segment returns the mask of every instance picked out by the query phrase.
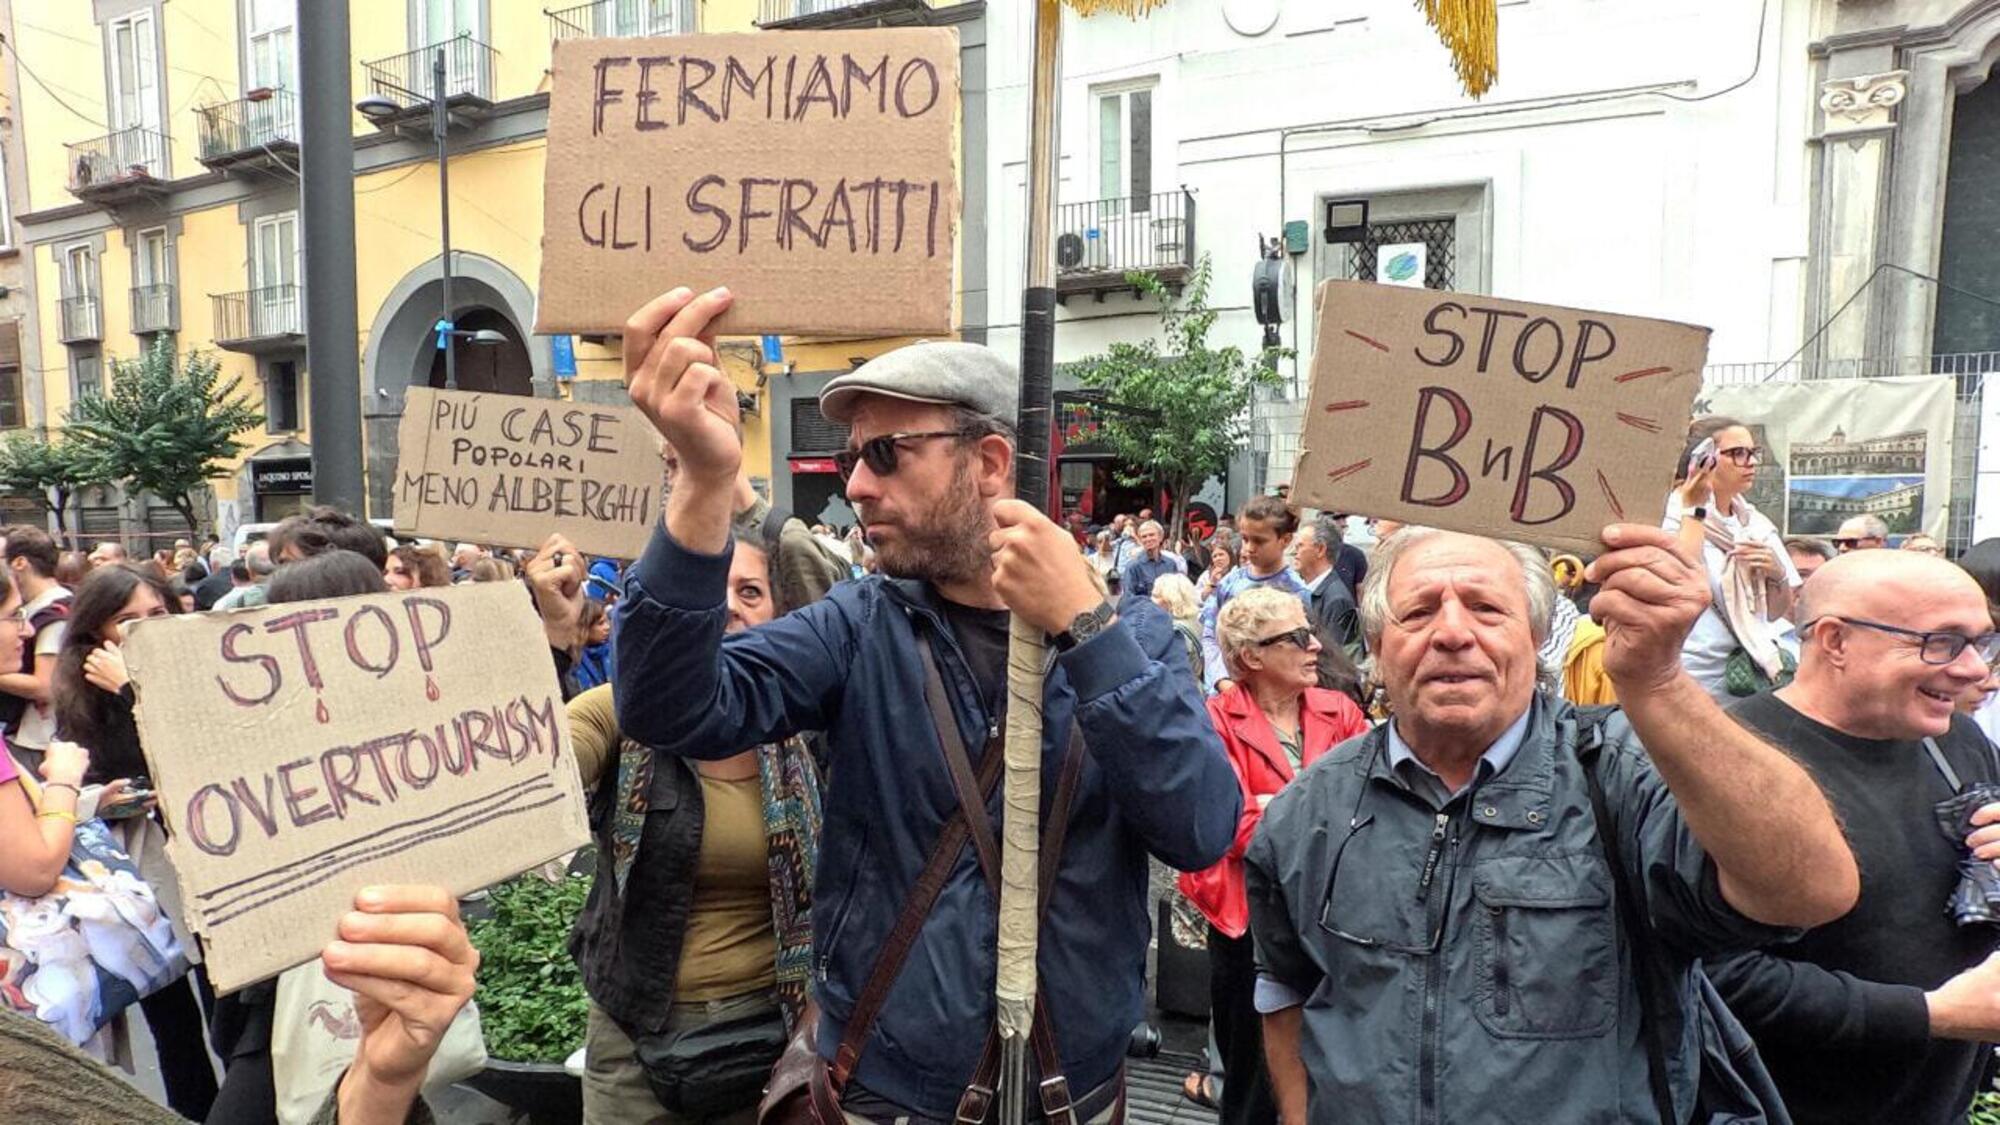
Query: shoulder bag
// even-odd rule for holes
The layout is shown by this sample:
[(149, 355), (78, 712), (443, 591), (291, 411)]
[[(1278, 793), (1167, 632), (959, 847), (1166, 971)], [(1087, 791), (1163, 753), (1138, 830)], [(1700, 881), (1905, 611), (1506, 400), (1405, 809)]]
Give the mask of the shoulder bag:
[[(51, 892), (36, 897), (0, 892), (0, 1006), (39, 1020), (77, 1045), (85, 1044), (125, 1009), (182, 978), (189, 970), (189, 961), (155, 895), (100, 819), (76, 823), (69, 860)], [(18, 777), (32, 806), (40, 810), (40, 785), (24, 770)]]

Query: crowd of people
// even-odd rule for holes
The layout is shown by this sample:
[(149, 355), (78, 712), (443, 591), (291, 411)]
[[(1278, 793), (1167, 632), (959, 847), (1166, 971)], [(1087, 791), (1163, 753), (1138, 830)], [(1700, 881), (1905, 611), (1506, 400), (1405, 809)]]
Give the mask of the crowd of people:
[[(0, 891), (32, 899), (58, 884), (82, 825), (107, 824), (175, 927), (179, 917), (120, 646), (135, 620), (468, 582), (519, 582), (539, 613), (563, 689), (595, 841), (596, 879), (569, 941), (589, 998), (582, 1065), (586, 1122), (987, 1123), (1002, 1064), (993, 997), (1011, 620), (1044, 633), (1038, 971), (1027, 1117), (1063, 1125), (1123, 1120), (1127, 1045), (1143, 1014), (1157, 862), (1181, 872), (1172, 893), (1209, 956), (1211, 1060), (1184, 1090), (1231, 1125), (1430, 1121), (1959, 1121), (1989, 1078), (2000, 1027), (2000, 712), (1999, 539), (1948, 562), (1935, 541), (1858, 516), (1829, 539), (1784, 538), (1749, 499), (1764, 452), (1739, 420), (1695, 419), (1677, 464), (1661, 467), (1664, 522), (1610, 527), (1589, 559), (1444, 530), (1300, 510), (1285, 494), (1253, 497), (1198, 538), (1144, 510), (1058, 523), (1014, 497), (1016, 375), (1008, 360), (977, 344), (927, 342), (889, 352), (828, 383), (819, 406), (852, 434), (836, 461), (857, 525), (840, 530), (773, 509), (745, 475), (734, 395), (707, 330), (730, 296), (675, 290), (636, 313), (623, 334), (630, 395), (668, 444), (666, 508), (650, 545), (629, 567), (580, 555), (558, 526), (534, 552), (397, 541), (332, 508), (301, 513), (243, 552), (192, 543), (135, 562), (114, 542), (78, 555), (35, 527), (6, 527), (0, 670)], [(342, 919), (300, 919), (328, 934), (318, 971), (356, 992), (362, 1030), (354, 1063), (325, 1097), (329, 1120), (421, 1120), (423, 1067), (468, 995), (478, 958), (444, 887), (367, 888)], [(274, 1119), (273, 984), (215, 997), (198, 966), (134, 1006), (152, 1028), (173, 1113), (220, 1124)], [(121, 1019), (65, 1044), (20, 1012), (0, 1011), (0, 1069), (47, 1076), (45, 1095), (117, 1100), (116, 1080), (75, 1053), (128, 1064)]]

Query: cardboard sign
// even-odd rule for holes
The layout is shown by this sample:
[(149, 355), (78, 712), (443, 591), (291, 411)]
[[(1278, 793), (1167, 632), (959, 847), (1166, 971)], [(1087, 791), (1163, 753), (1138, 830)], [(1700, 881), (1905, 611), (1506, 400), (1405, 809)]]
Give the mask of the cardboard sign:
[(630, 560), (639, 557), (659, 518), (663, 476), (660, 439), (642, 413), (630, 406), (588, 405), (567, 401), (410, 387), (400, 428), (394, 507), (397, 533), (510, 547), (536, 548), (558, 530), (586, 554)]
[(465, 895), (585, 844), (589, 832), (566, 713), (543, 628), (525, 591), (516, 583), (494, 583), (272, 606), (251, 611), (151, 619), (130, 626), (123, 648), (135, 686), (137, 727), (170, 833), (168, 851), (179, 876), (188, 927), (200, 937), (217, 991), (230, 991), (316, 957), (360, 887), (383, 883), (436, 883)]
[(1324, 510), (1374, 516), (1597, 554), (1601, 529), (1612, 522), (1659, 523), (1700, 381), (1710, 330), (1689, 325), (1431, 290), (1333, 280), (1319, 287), (1312, 389), (1291, 496), (1295, 503)]
[(951, 327), (955, 230), (959, 211), (955, 149), (960, 90), (957, 31), (944, 28), (774, 32), (639, 39), (570, 39), (554, 44), (537, 332), (617, 332), (642, 304), (679, 285), (700, 291), (727, 284), (736, 300), (717, 328), (726, 334), (879, 335), (946, 333)]

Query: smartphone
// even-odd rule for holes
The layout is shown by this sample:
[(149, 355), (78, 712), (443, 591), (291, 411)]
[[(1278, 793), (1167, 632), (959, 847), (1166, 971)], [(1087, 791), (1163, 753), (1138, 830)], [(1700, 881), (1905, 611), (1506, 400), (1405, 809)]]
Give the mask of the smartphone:
[(1712, 470), (1718, 463), (1718, 447), (1713, 437), (1708, 437), (1697, 445), (1690, 455), (1686, 474), (1691, 477), (1698, 472)]

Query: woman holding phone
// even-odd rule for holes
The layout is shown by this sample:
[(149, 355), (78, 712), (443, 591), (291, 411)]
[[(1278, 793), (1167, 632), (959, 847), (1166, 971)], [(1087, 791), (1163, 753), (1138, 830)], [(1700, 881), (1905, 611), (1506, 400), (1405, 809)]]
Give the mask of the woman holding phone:
[[(113, 826), (115, 835), (155, 893), (191, 959), (198, 957), (198, 947), (182, 929), (178, 880), (164, 853), (166, 834), (152, 812), (153, 800), (142, 783), (147, 772), (133, 715), (133, 691), (120, 646), (128, 626), (138, 620), (181, 612), (172, 588), (145, 567), (117, 563), (96, 568), (77, 586), (57, 660), (53, 683), (58, 737), (87, 748), (93, 765), (92, 776), (136, 780), (110, 783), (98, 802), (96, 814)], [(218, 1091), (196, 995), (212, 1006), (213, 995), (198, 964), (188, 977), (142, 1000), (140, 1007), (155, 1040), (170, 1107), (197, 1121), (205, 1117)]]
[(1696, 622), (1683, 646), (1683, 665), (1691, 676), (1722, 704), (1789, 681), (1796, 659), (1781, 643), (1784, 619), (1802, 582), (1774, 524), (1746, 500), (1764, 456), (1749, 428), (1735, 419), (1711, 415), (1694, 421), (1681, 456), (1662, 526), (1678, 533), (1682, 551), (1702, 557), (1711, 585), (1711, 605)]

